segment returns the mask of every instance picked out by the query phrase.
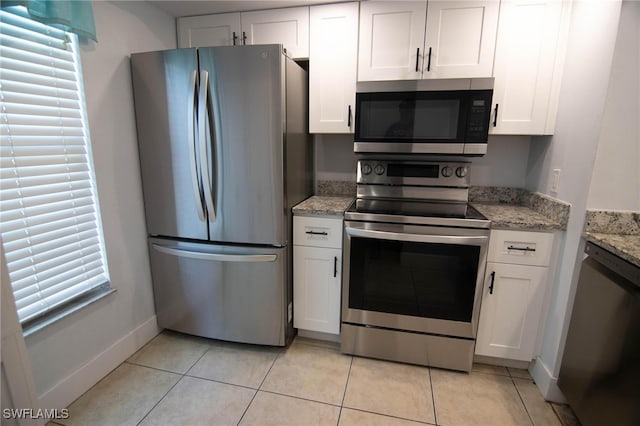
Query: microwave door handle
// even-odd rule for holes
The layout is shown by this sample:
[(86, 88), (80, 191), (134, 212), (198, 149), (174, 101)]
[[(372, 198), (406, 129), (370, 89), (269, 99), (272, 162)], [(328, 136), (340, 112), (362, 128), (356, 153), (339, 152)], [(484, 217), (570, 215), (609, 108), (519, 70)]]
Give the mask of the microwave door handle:
[(461, 245), (472, 245), (476, 246), (487, 245), (489, 238), (486, 236), (463, 236), (441, 235), (428, 235), (405, 233), (400, 233), (384, 231), (368, 230), (346, 227), (345, 230), (347, 234), (352, 236), (366, 238), (402, 241), (424, 243), (435, 243)]

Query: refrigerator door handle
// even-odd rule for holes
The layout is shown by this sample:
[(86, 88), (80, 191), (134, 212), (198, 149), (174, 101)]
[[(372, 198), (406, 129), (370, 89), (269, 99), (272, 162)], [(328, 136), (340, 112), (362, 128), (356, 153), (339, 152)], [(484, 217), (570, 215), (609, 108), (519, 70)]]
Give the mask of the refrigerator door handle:
[(201, 185), (198, 176), (198, 159), (196, 153), (196, 146), (197, 140), (194, 126), (195, 116), (195, 100), (197, 89), (196, 85), (197, 81), (197, 72), (195, 69), (190, 78), (188, 104), (188, 112), (187, 125), (189, 153), (191, 161), (190, 167), (193, 189), (196, 200), (198, 215), (201, 221), (205, 221), (206, 219), (202, 197)]
[(154, 249), (160, 252), (176, 256), (209, 261), (232, 262), (275, 262), (279, 256), (275, 254), (268, 254), (246, 255), (232, 254), (212, 253), (192, 251), (162, 246), (157, 244), (152, 244)]
[(207, 105), (209, 81), (209, 73), (206, 71), (200, 71), (200, 83), (198, 99), (198, 121), (201, 173), (204, 187), (203, 191), (210, 222), (215, 221), (216, 217), (212, 193), (212, 185), (209, 173), (209, 148), (207, 145), (206, 130), (207, 126), (208, 110)]

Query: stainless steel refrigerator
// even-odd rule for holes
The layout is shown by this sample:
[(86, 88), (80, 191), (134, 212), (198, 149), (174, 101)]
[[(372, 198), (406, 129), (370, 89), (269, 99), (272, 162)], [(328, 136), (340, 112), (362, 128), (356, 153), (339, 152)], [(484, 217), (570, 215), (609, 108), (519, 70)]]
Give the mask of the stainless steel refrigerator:
[(304, 70), (284, 54), (281, 45), (248, 46), (183, 49), (131, 54), (132, 76), (151, 269), (157, 318), (160, 327), (203, 337), (267, 345), (286, 345), (293, 335), (292, 318), (291, 207), (312, 194), (312, 152), (307, 127), (307, 76)]

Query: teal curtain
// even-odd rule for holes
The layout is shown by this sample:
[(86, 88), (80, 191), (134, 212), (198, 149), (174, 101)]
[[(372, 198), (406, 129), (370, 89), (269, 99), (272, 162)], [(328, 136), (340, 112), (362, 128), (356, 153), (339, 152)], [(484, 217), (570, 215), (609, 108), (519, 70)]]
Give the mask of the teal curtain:
[(78, 36), (97, 41), (91, 0), (37, 0), (5, 1), (1, 1), (2, 7), (15, 6), (25, 6), (31, 18), (42, 23), (56, 27), (77, 34)]

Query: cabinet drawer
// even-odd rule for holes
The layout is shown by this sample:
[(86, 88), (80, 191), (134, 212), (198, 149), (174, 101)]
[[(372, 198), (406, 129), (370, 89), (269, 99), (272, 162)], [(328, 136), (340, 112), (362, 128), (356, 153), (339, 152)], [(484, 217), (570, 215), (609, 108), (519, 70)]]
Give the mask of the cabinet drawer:
[(293, 233), (294, 244), (299, 245), (319, 247), (342, 248), (342, 219), (332, 218), (308, 217), (294, 216), (293, 221), (294, 226)]
[(551, 255), (554, 237), (554, 233), (517, 231), (497, 230), (491, 232), (488, 257), (488, 261), (513, 264), (540, 266), (548, 266)]

